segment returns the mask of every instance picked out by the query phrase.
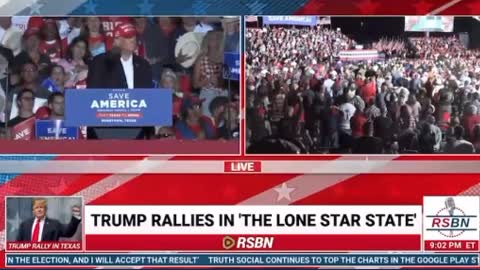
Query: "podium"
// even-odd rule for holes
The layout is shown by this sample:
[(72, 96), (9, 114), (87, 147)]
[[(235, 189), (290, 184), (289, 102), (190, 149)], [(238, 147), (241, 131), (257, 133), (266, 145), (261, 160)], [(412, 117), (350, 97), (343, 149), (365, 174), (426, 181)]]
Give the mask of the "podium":
[(83, 89), (81, 90), (71, 89), (66, 91), (65, 98), (65, 121), (66, 126), (87, 126), (87, 139), (124, 139), (128, 140), (141, 139), (148, 139), (154, 136), (154, 126), (173, 126), (173, 89)]

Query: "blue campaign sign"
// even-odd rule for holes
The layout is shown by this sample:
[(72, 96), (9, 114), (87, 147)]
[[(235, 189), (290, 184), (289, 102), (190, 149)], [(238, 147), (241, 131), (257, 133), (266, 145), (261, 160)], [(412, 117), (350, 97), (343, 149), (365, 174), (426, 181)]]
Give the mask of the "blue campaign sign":
[(224, 64), (228, 67), (229, 73), (225, 72), (224, 77), (226, 79), (236, 80), (240, 80), (240, 54), (238, 53), (226, 52), (224, 55)]
[(263, 16), (263, 24), (268, 25), (296, 25), (309, 26), (313, 26), (317, 24), (317, 17), (315, 16)]
[(35, 133), (36, 131), (36, 139), (41, 140), (75, 140), (79, 138), (79, 128), (77, 127), (65, 126), (64, 120), (36, 120)]
[(172, 116), (173, 108), (173, 92), (169, 89), (82, 89), (80, 90), (72, 89), (66, 91), (65, 98), (65, 121), (67, 126), (118, 127), (132, 127), (162, 125), (163, 126), (171, 126), (173, 120)]

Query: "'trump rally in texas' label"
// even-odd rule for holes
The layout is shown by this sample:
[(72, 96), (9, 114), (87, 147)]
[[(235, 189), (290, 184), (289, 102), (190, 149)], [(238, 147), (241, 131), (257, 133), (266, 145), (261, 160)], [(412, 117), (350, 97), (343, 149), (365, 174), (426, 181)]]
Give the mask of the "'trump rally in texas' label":
[(164, 89), (84, 89), (80, 90), (70, 90), (66, 91), (66, 115), (65, 120), (67, 126), (117, 126), (121, 127), (138, 126), (164, 125), (168, 126), (172, 125), (172, 90)]

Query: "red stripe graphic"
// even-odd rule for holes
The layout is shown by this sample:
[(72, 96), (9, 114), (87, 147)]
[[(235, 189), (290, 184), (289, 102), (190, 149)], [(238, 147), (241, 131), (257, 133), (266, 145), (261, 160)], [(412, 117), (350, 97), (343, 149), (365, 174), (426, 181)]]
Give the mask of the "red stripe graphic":
[(453, 195), (458, 194), (466, 190), (472, 186), (480, 182), (480, 176), (468, 174), (464, 175), (371, 175), (358, 175), (329, 189), (324, 190), (302, 200), (296, 202), (296, 204), (357, 204), (376, 205), (380, 204), (387, 205), (418, 204), (422, 204), (423, 200), (423, 196), (436, 195)]
[(249, 198), (265, 190), (273, 188), (295, 176), (293, 175), (249, 175), (250, 177), (243, 175), (216, 175), (142, 175), (115, 190), (104, 195), (91, 203), (94, 204), (129, 204), (133, 205), (150, 204), (177, 204), (181, 205), (196, 204), (221, 204), (225, 205), (236, 204)]
[[(363, 15), (424, 15), (433, 11), (436, 11), (442, 14), (445, 14), (451, 9), (459, 7), (460, 13), (448, 13), (449, 14), (459, 15), (466, 14), (475, 14), (475, 12), (470, 12), (465, 8), (469, 6), (462, 3), (467, 1), (465, 0), (460, 2), (449, 0), (429, 0), (407, 1), (395, 1), (373, 0), (349, 0), (339, 1), (317, 0), (310, 0), (294, 14), (299, 15), (315, 15), (319, 14), (326, 15), (350, 15), (354, 16)], [(444, 9), (449, 6), (450, 1), (454, 4), (450, 9)], [(477, 14), (479, 10), (477, 6)]]

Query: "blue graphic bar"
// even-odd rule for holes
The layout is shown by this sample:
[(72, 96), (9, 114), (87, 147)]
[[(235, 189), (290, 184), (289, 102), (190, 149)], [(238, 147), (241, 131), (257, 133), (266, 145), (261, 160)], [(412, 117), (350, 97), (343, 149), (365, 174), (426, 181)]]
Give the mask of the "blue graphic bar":
[(288, 254), (262, 254), (258, 253), (246, 254), (222, 254), (214, 253), (176, 254), (133, 254), (128, 254), (6, 254), (7, 266), (132, 266), (249, 266), (372, 266), (478, 266), (479, 254), (389, 254), (385, 253), (375, 254), (336, 254), (314, 253)]

